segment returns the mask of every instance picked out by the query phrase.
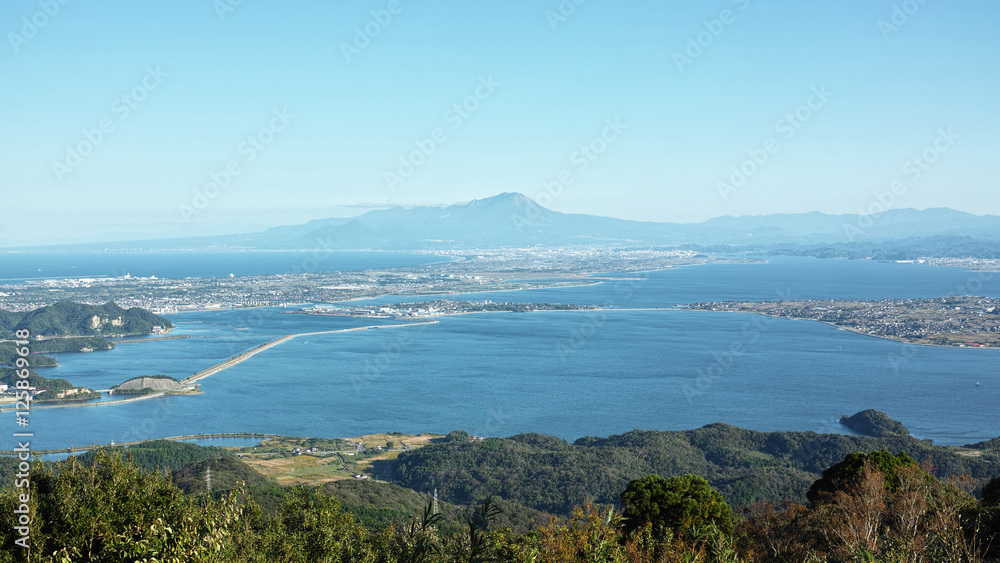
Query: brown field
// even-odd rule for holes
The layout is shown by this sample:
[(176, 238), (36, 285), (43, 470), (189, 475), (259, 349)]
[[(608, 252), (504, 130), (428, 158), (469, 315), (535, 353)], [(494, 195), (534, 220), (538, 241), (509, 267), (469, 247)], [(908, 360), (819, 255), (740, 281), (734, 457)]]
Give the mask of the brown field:
[[(377, 462), (390, 462), (399, 456), (402, 443), (414, 450), (442, 437), (436, 434), (406, 435), (374, 434), (359, 437), (339, 439), (345, 442), (364, 443), (369, 453), (361, 455), (352, 449), (344, 449), (331, 453), (293, 455), (285, 458), (281, 452), (290, 452), (296, 447), (302, 447), (308, 439), (286, 437), (270, 439), (260, 445), (270, 451), (252, 453), (252, 448), (245, 449), (242, 460), (264, 475), (272, 477), (281, 485), (301, 485), (314, 486), (329, 482), (353, 478), (358, 474), (374, 478), (373, 464)], [(396, 449), (377, 451), (378, 446), (385, 448), (389, 441), (393, 441)]]

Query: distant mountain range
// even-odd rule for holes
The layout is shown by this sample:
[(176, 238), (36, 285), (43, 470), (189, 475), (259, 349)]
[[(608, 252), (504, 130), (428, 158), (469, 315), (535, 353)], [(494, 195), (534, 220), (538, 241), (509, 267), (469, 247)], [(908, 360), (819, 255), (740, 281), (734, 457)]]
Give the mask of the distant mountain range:
[(701, 223), (684, 224), (631, 221), (590, 215), (563, 213), (544, 208), (520, 193), (503, 193), (496, 196), (444, 207), (395, 208), (371, 211), (357, 217), (314, 220), (304, 224), (277, 227), (250, 234), (77, 245), (72, 249), (136, 246), (155, 249), (240, 250), (290, 250), (324, 248), (340, 250), (428, 250), (486, 248), (593, 246), (735, 246), (743, 250), (786, 251), (793, 253), (846, 254), (894, 247), (889, 241), (906, 241), (907, 252), (921, 252), (924, 247), (936, 251), (956, 245), (987, 252), (996, 252), (1000, 238), (1000, 216), (979, 216), (944, 208), (922, 210), (899, 209), (868, 216), (849, 214), (831, 215), (820, 212), (715, 218)]

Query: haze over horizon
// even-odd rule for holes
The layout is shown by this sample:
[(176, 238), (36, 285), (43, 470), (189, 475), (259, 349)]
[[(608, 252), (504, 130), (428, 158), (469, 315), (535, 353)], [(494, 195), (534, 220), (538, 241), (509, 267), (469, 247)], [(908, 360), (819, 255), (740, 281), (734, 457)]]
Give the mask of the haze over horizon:
[[(356, 206), (344, 206), (345, 209), (355, 208), (359, 212), (327, 217), (318, 217), (290, 224), (269, 224), (256, 229), (239, 229), (203, 235), (192, 235), (188, 233), (179, 233), (179, 236), (169, 234), (155, 235), (143, 237), (135, 235), (107, 234), (99, 233), (89, 237), (78, 238), (71, 240), (55, 240), (48, 244), (64, 245), (76, 243), (100, 243), (133, 242), (152, 241), (195, 236), (219, 236), (249, 234), (264, 232), (274, 228), (304, 225), (314, 222), (321, 222), (332, 219), (345, 219), (364, 218), (369, 212), (393, 209), (405, 209), (463, 207), (487, 200), (499, 200), (508, 195), (512, 195), (529, 199), (523, 194), (515, 192), (504, 192), (504, 193), (462, 202), (436, 204), (432, 203), (408, 205), (402, 204), (395, 206), (362, 205)], [(745, 215), (722, 215), (702, 221), (660, 222), (655, 220), (652, 223), (692, 226), (726, 218), (763, 218), (774, 216), (787, 215), (791, 217), (818, 213), (828, 216), (837, 216), (841, 214), (828, 214), (821, 211), (813, 211), (800, 214), (787, 214), (781, 213)], [(953, 211), (978, 217), (998, 217), (992, 214), (970, 212), (940, 207), (922, 209), (908, 208), (890, 209), (889, 212), (899, 212), (912, 211), (921, 212), (937, 210)], [(620, 217), (611, 217), (598, 214), (580, 214), (595, 217), (628, 220)], [(33, 243), (22, 245), (20, 249), (49, 245)], [(853, 224), (856, 220), (852, 214), (847, 214), (850, 218), (848, 225)], [(527, 220), (523, 213), (513, 213)], [(531, 205), (539, 205), (535, 201), (531, 199)]]
[[(400, 205), (448, 205), (517, 191), (556, 211), (655, 222), (694, 223), (716, 217), (819, 211), (831, 214), (944, 207), (981, 215), (1000, 215), (997, 187), (1000, 119), (995, 101), (1000, 85), (1000, 42), (993, 33), (1000, 6), (985, 0), (955, 4), (914, 0), (817, 4), (728, 0), (702, 5), (635, 4), (628, 8), (599, 2), (413, 3), (404, 0), (280, 5), (199, 1), (139, 6), (118, 0), (98, 3), (20, 0), (0, 4), (0, 21), (8, 43), (0, 50), (0, 70), (12, 86), (0, 92), (2, 195), (6, 212), (0, 223), (0, 246), (243, 233)], [(226, 185), (212, 197), (210, 182)]]

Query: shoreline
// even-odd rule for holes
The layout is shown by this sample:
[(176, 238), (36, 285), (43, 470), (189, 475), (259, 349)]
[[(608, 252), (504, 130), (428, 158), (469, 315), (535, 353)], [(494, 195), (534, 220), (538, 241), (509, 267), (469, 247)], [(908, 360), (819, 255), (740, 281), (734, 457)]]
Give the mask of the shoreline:
[(665, 310), (673, 310), (697, 312), (731, 314), (737, 314), (758, 315), (771, 318), (793, 321), (805, 321), (823, 324), (839, 330), (851, 332), (858, 335), (916, 346), (923, 346), (940, 348), (982, 350), (1000, 350), (1000, 346), (991, 346), (987, 345), (973, 346), (956, 346), (948, 344), (938, 344), (914, 342), (906, 339), (867, 333), (859, 330), (834, 324), (830, 322), (816, 319), (797, 317), (789, 317), (777, 315), (773, 315), (762, 312), (754, 311), (721, 311), (701, 309), (680, 308), (662, 309)]
[[(341, 329), (291, 334), (283, 336), (223, 361), (181, 380), (180, 384), (189, 385), (233, 367), (270, 348), (301, 336), (307, 336), (338, 333), (375, 329), (384, 329), (419, 326), (439, 323), (435, 320), (424, 321), (406, 324), (386, 325), (374, 325)], [(201, 394), (201, 389), (196, 391), (182, 392), (161, 392), (111, 401), (85, 402), (66, 404), (31, 406), (31, 410), (43, 409), (82, 407), (95, 407), (121, 404), (168, 396), (174, 396), (194, 394)], [(17, 410), (16, 408), (0, 408), (0, 412), (5, 412)]]
[[(261, 438), (265, 439), (284, 438), (290, 438), (287, 436), (274, 434), (249, 432), (251, 433), (223, 433), (193, 434), (158, 438), (146, 440), (106, 444), (93, 444), (86, 446), (37, 450), (32, 450), (32, 454), (47, 455), (65, 453), (85, 452), (96, 448), (115, 447), (124, 447), (162, 440), (182, 442), (188, 440), (228, 438)], [(0, 450), (0, 456), (16, 456), (17, 452), (10, 450)]]
[[(592, 283), (577, 283), (573, 284), (523, 288), (503, 289), (497, 289), (477, 291), (449, 292), (434, 294), (426, 294), (422, 293), (414, 294), (383, 294), (373, 297), (362, 297), (348, 300), (327, 302), (318, 302), (308, 303), (313, 305), (328, 304), (338, 304), (380, 299), (387, 297), (411, 297), (415, 298), (426, 297), (437, 297), (459, 295), (469, 295), (487, 293), (556, 289), (594, 286), (605, 282), (603, 281), (596, 281)], [(572, 278), (565, 281), (584, 281), (584, 278)]]
[[(45, 409), (84, 407), (93, 407), (113, 405), (150, 399), (168, 395), (167, 391), (145, 395), (142, 395), (125, 399), (110, 401), (87, 402), (73, 403), (68, 403), (49, 405), (43, 403), (36, 406), (33, 403), (30, 408), (31, 411)], [(12, 408), (8, 409), (4, 407), (0, 412), (9, 412), (17, 409)]]

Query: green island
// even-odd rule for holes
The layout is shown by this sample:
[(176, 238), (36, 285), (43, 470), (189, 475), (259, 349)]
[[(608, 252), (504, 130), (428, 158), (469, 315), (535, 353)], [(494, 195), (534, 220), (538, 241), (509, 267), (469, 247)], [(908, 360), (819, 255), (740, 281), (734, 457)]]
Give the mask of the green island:
[[(72, 405), (100, 398), (100, 392), (87, 388), (73, 386), (68, 380), (47, 378), (37, 373), (34, 369), (59, 366), (57, 359), (44, 354), (89, 352), (114, 349), (114, 344), (106, 337), (138, 336), (169, 331), (174, 326), (170, 321), (141, 308), (124, 309), (113, 303), (94, 305), (70, 302), (60, 302), (25, 312), (0, 310), (0, 384), (8, 387), (0, 397), (0, 404), (14, 404), (18, 398), (17, 391), (28, 391), (32, 403), (44, 403), (50, 406), (63, 404)], [(29, 376), (25, 378), (18, 378), (15, 368), (19, 359), (26, 360)], [(30, 336), (26, 339), (18, 339), (16, 335), (19, 331), (27, 331)], [(18, 379), (27, 382), (27, 388), (17, 389)], [(20, 351), (26, 348), (29, 354), (24, 358), (20, 356)], [(144, 394), (141, 389), (137, 394)]]
[(71, 302), (60, 302), (24, 312), (0, 310), (0, 364), (11, 364), (16, 358), (15, 331), (27, 330), (29, 334), (29, 364), (33, 367), (52, 367), (58, 365), (56, 359), (43, 355), (49, 353), (84, 352), (113, 349), (114, 345), (106, 337), (138, 336), (169, 331), (174, 326), (169, 320), (137, 307), (124, 309), (112, 302), (101, 305), (93, 305)]
[(147, 310), (136, 307), (125, 309), (112, 302), (101, 305), (93, 305), (67, 301), (63, 301), (24, 312), (0, 310), (0, 339), (14, 340), (16, 330), (28, 330), (33, 338), (52, 338), (72, 336), (123, 336), (142, 335), (169, 330), (174, 327), (170, 321)]
[(92, 446), (81, 455), (57, 463), (33, 461), (31, 497), (22, 502), (12, 485), (19, 460), (8, 451), (0, 460), (1, 561), (13, 561), (20, 553), (15, 509), (23, 502), (38, 524), (29, 538), (33, 553), (67, 553), (75, 560), (116, 561), (139, 559), (166, 561), (428, 561), (766, 562), (771, 561), (996, 561), (1000, 554), (1000, 438), (961, 447), (941, 446), (912, 437), (902, 424), (875, 410), (844, 417), (843, 424), (859, 433), (757, 432), (719, 423), (688, 431), (636, 431), (608, 437), (587, 437), (571, 442), (537, 433), (486, 439), (463, 432), (413, 435), (393, 432), (350, 438), (310, 438), (240, 434), (231, 436), (261, 438), (254, 447), (200, 446), (178, 440), (221, 436), (192, 436), (113, 446)]
[[(85, 336), (64, 336), (55, 338), (29, 341), (29, 347), (31, 354), (27, 357), (30, 367), (55, 367), (59, 365), (56, 359), (43, 354), (52, 353), (77, 352), (88, 352), (113, 349), (114, 345), (109, 341), (101, 337)], [(0, 341), (0, 363), (11, 365), (17, 360), (17, 346), (14, 341)]]
[(1000, 298), (953, 296), (944, 298), (924, 299), (771, 301), (767, 302), (706, 302), (687, 305), (688, 309), (725, 312), (754, 313), (775, 317), (818, 321), (863, 334), (915, 344), (962, 347), (1000, 347)]

